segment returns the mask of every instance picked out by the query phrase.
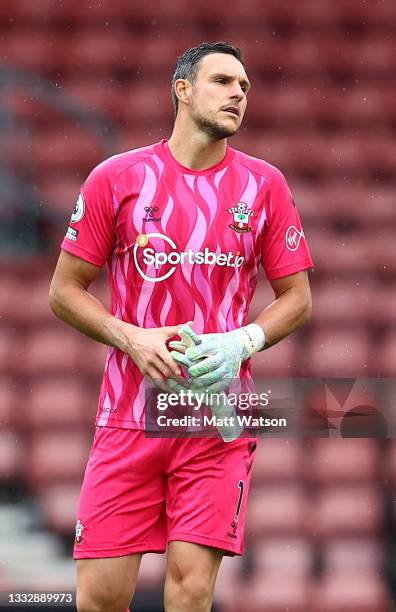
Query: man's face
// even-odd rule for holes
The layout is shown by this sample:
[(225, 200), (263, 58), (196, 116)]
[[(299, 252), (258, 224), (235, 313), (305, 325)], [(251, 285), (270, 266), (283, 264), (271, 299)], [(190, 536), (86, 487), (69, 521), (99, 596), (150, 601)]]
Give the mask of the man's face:
[(192, 86), (191, 93), (191, 115), (198, 128), (216, 140), (229, 137), (235, 134), (240, 127), (247, 105), (247, 99), (246, 95), (250, 86), (244, 67), (233, 55), (220, 53), (213, 53), (202, 58), (199, 62), (196, 79)]

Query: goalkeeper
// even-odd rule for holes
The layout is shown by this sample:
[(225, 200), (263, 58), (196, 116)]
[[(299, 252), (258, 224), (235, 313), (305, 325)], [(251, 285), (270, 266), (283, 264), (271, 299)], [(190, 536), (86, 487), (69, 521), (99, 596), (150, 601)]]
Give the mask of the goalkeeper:
[[(64, 240), (51, 287), (50, 304), (55, 314), (79, 331), (108, 347), (97, 411), (95, 435), (84, 476), (76, 520), (74, 556), (77, 562), (77, 608), (79, 612), (125, 612), (133, 596), (142, 555), (148, 552), (168, 553), (164, 595), (165, 612), (208, 612), (212, 606), (216, 577), (223, 555), (242, 555), (244, 548), (244, 519), (257, 439), (222, 430), (223, 438), (162, 437), (150, 435), (145, 402), (152, 382), (180, 384), (180, 367), (186, 367), (193, 388), (208, 387), (210, 393), (227, 389), (230, 380), (252, 385), (249, 357), (258, 350), (272, 346), (306, 322), (310, 314), (310, 294), (307, 271), (313, 265), (287, 181), (274, 165), (228, 146), (228, 139), (238, 132), (244, 116), (250, 84), (240, 50), (220, 41), (188, 49), (177, 61), (171, 85), (176, 120), (170, 138), (113, 156), (95, 167), (82, 186)], [(262, 267), (276, 298), (251, 325), (244, 325)], [(88, 289), (106, 264), (112, 304), (108, 309), (91, 295)], [(168, 350), (168, 342), (182, 330), (187, 334)]]

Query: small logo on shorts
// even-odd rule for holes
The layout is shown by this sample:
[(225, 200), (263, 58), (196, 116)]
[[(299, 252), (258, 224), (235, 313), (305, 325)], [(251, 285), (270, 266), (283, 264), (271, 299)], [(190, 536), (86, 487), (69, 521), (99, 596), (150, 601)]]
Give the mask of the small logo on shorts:
[(233, 520), (231, 524), (230, 529), (228, 533), (229, 536), (233, 538), (237, 539), (237, 529), (238, 525), (237, 521)]
[(237, 539), (237, 535), (238, 521), (241, 508), (242, 501), (244, 493), (244, 489), (245, 485), (243, 480), (239, 480), (238, 484), (239, 492), (234, 518), (231, 523), (230, 528), (228, 532), (228, 536)]
[(83, 538), (82, 539), (82, 534), (84, 527), (81, 521), (78, 518), (78, 520), (75, 527), (75, 542), (78, 544), (82, 542)]

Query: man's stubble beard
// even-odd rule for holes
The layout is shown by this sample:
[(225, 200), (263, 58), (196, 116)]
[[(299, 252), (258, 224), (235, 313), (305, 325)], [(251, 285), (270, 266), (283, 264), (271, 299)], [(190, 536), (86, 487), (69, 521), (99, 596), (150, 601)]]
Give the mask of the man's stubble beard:
[(198, 129), (208, 135), (211, 139), (215, 141), (230, 137), (236, 134), (240, 126), (233, 130), (222, 125), (216, 121), (202, 115), (196, 111), (193, 115), (193, 119)]

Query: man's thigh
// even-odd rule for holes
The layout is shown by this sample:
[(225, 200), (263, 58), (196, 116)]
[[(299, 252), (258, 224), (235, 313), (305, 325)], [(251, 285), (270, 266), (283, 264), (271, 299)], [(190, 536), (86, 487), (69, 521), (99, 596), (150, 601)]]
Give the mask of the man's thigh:
[(134, 593), (142, 554), (136, 554), (121, 557), (96, 559), (81, 559), (77, 561), (77, 609), (82, 611), (95, 609), (112, 610), (127, 610)]
[(161, 449), (161, 440), (145, 439), (144, 432), (124, 429), (97, 427), (94, 442), (88, 461), (80, 496), (77, 519), (74, 552), (74, 559), (99, 559), (114, 558), (147, 552), (164, 552), (166, 547), (165, 487), (162, 472), (163, 457)]

